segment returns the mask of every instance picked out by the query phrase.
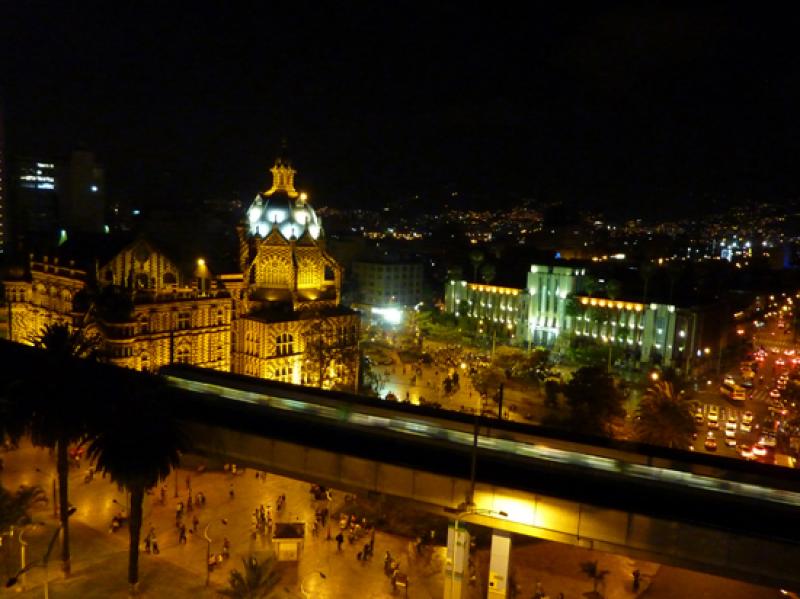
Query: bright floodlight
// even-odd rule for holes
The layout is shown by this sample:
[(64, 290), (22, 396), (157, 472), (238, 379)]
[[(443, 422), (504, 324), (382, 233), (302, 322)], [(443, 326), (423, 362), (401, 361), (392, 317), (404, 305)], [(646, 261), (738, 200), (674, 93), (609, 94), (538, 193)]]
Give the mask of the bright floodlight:
[(377, 307), (372, 307), (372, 313), (382, 316), (383, 320), (389, 324), (396, 325), (402, 322), (403, 314), (401, 309), (390, 307), (383, 308)]

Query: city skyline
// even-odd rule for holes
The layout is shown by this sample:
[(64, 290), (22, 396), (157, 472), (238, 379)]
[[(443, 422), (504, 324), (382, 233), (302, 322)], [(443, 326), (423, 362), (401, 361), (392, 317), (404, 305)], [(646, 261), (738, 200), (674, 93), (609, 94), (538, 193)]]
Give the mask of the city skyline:
[(476, 202), (508, 202), (525, 197), (633, 215), (643, 212), (641, 197), (653, 198), (681, 209), (705, 197), (780, 199), (795, 197), (800, 186), (791, 166), (799, 137), (792, 112), (798, 89), (786, 21), (779, 15), (733, 9), (618, 6), (613, 9), (544, 8), (532, 15), (471, 10), (445, 4), (425, 9), (409, 3), (391, 8), (352, 4), (337, 9), (306, 5), (246, 10), (201, 4), (188, 14), (173, 8), (112, 8), (15, 6), (4, 21), (2, 97), (6, 109), (7, 154), (52, 156), (85, 146), (94, 151), (107, 170), (110, 192), (115, 198), (142, 203), (181, 203), (236, 194), (246, 201), (259, 189), (283, 138), (288, 138), (290, 154), (303, 171), (310, 196), (337, 207), (380, 205), (414, 194), (478, 196)]

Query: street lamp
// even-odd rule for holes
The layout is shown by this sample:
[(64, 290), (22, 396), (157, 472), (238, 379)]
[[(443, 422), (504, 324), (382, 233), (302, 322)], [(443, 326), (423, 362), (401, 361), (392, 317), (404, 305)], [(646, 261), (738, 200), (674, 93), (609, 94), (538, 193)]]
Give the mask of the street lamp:
[[(456, 565), (457, 551), (459, 544), (459, 525), (462, 518), (469, 515), (498, 516), (504, 518), (508, 518), (508, 512), (486, 508), (478, 508), (469, 503), (464, 503), (455, 508), (445, 508), (445, 512), (455, 513), (454, 529), (452, 553), (450, 560), (450, 588), (449, 599), (455, 599), (454, 593), (456, 576)], [(469, 552), (469, 546), (465, 549)], [(463, 567), (462, 569), (462, 578), (463, 576)]]
[[(49, 599), (48, 563), (50, 555), (55, 544), (56, 539), (61, 531), (63, 524), (60, 522), (49, 542), (41, 564), (35, 562), (23, 567), (13, 576), (8, 579), (5, 585), (8, 588), (12, 587), (19, 581), (19, 577), (35, 567), (43, 566), (44, 572), (44, 598)], [(67, 512), (67, 518), (71, 517), (78, 509), (72, 505)]]

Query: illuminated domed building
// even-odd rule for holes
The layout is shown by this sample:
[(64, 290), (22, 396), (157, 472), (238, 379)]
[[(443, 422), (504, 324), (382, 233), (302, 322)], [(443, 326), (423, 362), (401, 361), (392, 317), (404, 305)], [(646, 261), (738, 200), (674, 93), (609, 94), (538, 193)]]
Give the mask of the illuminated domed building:
[(294, 186), (295, 171), (285, 158), (279, 158), (271, 170), (273, 181), (270, 188), (256, 196), (246, 213), (246, 221), (239, 226), (240, 266), (244, 276), (246, 291), (238, 304), (238, 317), (234, 325), (232, 368), (235, 372), (290, 382), (330, 387), (353, 387), (357, 378), (359, 319), (357, 313), (340, 305), (342, 269), (325, 249), (321, 223), (304, 193), (299, 193)]
[[(76, 238), (36, 259), (32, 254), (26, 269), (10, 272), (4, 283), (10, 316), (8, 336), (17, 342), (32, 343), (48, 323), (64, 322), (97, 334), (111, 363), (140, 370), (155, 370), (174, 361), (299, 384), (353, 390), (357, 381), (359, 314), (340, 305), (342, 269), (325, 249), (323, 228), (306, 195), (294, 189), (294, 170), (285, 158), (279, 158), (272, 169), (273, 186), (256, 196), (238, 228), (238, 264), (226, 264), (216, 256), (187, 254), (190, 248), (175, 239), (123, 239), (107, 236), (82, 242)], [(112, 298), (113, 314), (94, 303), (79, 298)]]

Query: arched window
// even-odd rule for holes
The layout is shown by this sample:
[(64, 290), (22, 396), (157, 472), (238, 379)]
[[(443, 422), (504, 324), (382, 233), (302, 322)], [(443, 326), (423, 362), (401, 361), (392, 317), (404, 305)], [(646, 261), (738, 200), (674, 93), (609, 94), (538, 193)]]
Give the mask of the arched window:
[(140, 363), (142, 371), (146, 372), (150, 370), (150, 359), (148, 354), (143, 352), (140, 356)]
[(168, 272), (163, 275), (162, 279), (164, 285), (174, 285), (177, 283), (176, 278), (174, 274), (170, 272)]
[(289, 355), (294, 353), (293, 346), (293, 336), (287, 333), (283, 333), (283, 334), (276, 336), (276, 355), (280, 356)]
[(176, 363), (183, 364), (190, 364), (190, 351), (189, 347), (184, 345), (185, 346), (180, 346), (177, 350), (175, 358)]
[(104, 274), (104, 278), (106, 282), (113, 282), (114, 277), (113, 272), (111, 269), (107, 269)]
[(135, 288), (149, 288), (149, 279), (148, 274), (140, 273), (135, 276)]

